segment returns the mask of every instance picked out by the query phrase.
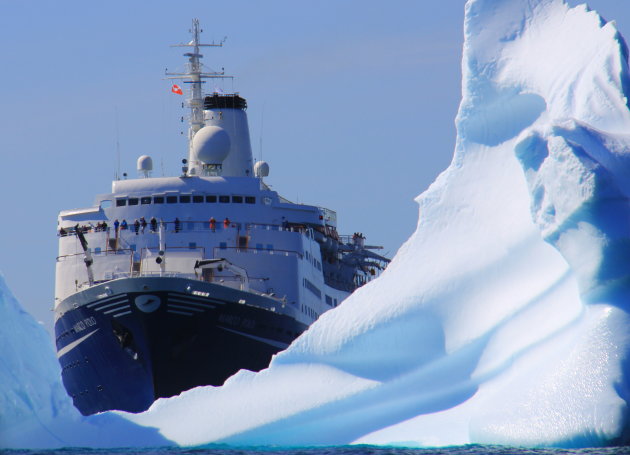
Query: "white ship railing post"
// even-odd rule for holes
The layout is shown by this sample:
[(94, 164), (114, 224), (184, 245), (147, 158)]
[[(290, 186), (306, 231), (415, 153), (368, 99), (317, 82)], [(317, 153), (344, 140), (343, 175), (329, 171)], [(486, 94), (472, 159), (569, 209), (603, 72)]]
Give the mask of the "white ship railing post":
[(159, 223), (158, 233), (159, 237), (159, 248), (157, 261), (160, 267), (160, 276), (164, 276), (165, 270), (166, 261), (165, 252), (165, 222), (161, 219)]

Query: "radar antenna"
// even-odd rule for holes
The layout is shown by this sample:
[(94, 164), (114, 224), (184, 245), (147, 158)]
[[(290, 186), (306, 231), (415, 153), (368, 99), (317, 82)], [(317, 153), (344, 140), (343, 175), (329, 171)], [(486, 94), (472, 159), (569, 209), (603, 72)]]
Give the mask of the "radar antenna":
[(201, 66), (200, 59), (204, 57), (200, 52), (200, 47), (222, 47), (227, 38), (226, 36), (218, 43), (213, 42), (209, 44), (204, 44), (200, 43), (200, 34), (202, 31), (199, 26), (199, 19), (192, 19), (192, 27), (190, 31), (193, 39), (188, 43), (183, 43), (172, 45), (170, 47), (189, 47), (193, 50), (182, 55), (189, 58), (187, 66), (187, 71), (183, 73), (172, 73), (166, 72), (167, 79), (181, 79), (185, 83), (190, 84), (189, 96), (186, 102), (192, 111), (189, 120), (189, 131), (188, 135), (189, 147), (189, 162), (192, 162), (191, 150), (193, 137), (204, 125), (203, 110), (204, 106), (204, 102), (201, 89), (202, 79), (219, 78), (233, 78), (233, 76), (226, 76), (223, 70), (219, 72), (203, 72)]

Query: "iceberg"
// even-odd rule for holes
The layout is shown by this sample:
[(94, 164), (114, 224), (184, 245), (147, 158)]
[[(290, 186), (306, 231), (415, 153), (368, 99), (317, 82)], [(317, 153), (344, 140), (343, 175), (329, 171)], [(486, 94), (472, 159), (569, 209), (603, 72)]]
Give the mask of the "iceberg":
[[(453, 162), (417, 200), (420, 209), (417, 230), (402, 247), (381, 277), (356, 291), (342, 305), (326, 313), (261, 373), (240, 371), (221, 387), (200, 387), (157, 402), (144, 414), (110, 413), (79, 420), (59, 388), (58, 372), (50, 361), (36, 361), (46, 343), (43, 335), (31, 336), (39, 327), (3, 330), (7, 320), (3, 315), (2, 346), (15, 343), (16, 356), (2, 359), (1, 381), (9, 385), (1, 396), (0, 442), (16, 437), (15, 447), (29, 442), (19, 435), (47, 431), (54, 446), (77, 424), (102, 431), (85, 435), (82, 445), (101, 445), (109, 425), (93, 419), (108, 419), (128, 432), (124, 445), (161, 445), (170, 441), (186, 447), (213, 444), (294, 446), (299, 445), (379, 444), (407, 446), (442, 446), (472, 443), (529, 446), (585, 447), (628, 442), (630, 385), (630, 317), (630, 128), (628, 50), (616, 27), (585, 6), (569, 7), (564, 0), (468, 0), (466, 5), (462, 100), (456, 122), (458, 134)], [(33, 373), (9, 364), (32, 357)], [(22, 313), (13, 304), (9, 321)], [(12, 301), (4, 290), (0, 302)], [(82, 444), (68, 437), (66, 446)]]
[(629, 178), (630, 123), (627, 47), (615, 27), (584, 6), (571, 8), (562, 0), (469, 0), (466, 5), (462, 101), (456, 121), (458, 136), (452, 165), (417, 199), (420, 209), (418, 227), (380, 278), (354, 293), (341, 307), (325, 314), (287, 350), (276, 356), (269, 369), (258, 374), (241, 372), (220, 388), (199, 388), (172, 399), (158, 401), (147, 413), (126, 417), (140, 424), (158, 427), (165, 436), (186, 446), (210, 443), (292, 445), (365, 443), (428, 446), (479, 443), (537, 446), (594, 446), (625, 441), (628, 412), (628, 303), (630, 255)]
[(4, 278), (0, 273), (0, 345), (2, 349), (0, 362), (0, 448), (52, 448), (72, 446), (112, 447), (133, 445), (160, 446), (173, 445), (154, 429), (141, 427), (113, 414), (105, 414), (88, 418), (83, 417), (74, 407), (61, 382), (60, 369), (49, 336), (43, 327), (34, 320), (31, 315), (24, 311), (7, 286)]

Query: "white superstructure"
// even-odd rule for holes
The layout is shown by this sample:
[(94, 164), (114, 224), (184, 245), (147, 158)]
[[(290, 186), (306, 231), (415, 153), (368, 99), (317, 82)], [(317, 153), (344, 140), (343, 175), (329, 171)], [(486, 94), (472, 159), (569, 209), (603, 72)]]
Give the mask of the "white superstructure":
[[(191, 43), (178, 45), (190, 48), (187, 73), (167, 73), (169, 78), (183, 79), (189, 89), (188, 105), (191, 110), (189, 136), (189, 158), (183, 164), (181, 176), (152, 178), (152, 157), (143, 154), (138, 160), (137, 169), (142, 178), (113, 181), (111, 193), (98, 196), (92, 208), (60, 212), (59, 218), (60, 237), (56, 279), (56, 302), (96, 284), (123, 277), (160, 276), (180, 276), (240, 288), (243, 280), (233, 271), (239, 267), (247, 272), (249, 292), (267, 295), (277, 300), (278, 310), (291, 315), (308, 325), (322, 313), (338, 304), (353, 290), (374, 276), (387, 260), (366, 250), (361, 235), (342, 239), (336, 232), (336, 212), (315, 206), (291, 203), (268, 188), (262, 180), (269, 175), (269, 166), (266, 162), (253, 163), (246, 111), (246, 101), (237, 94), (212, 94), (202, 97), (201, 84), (204, 78), (228, 77), (222, 72), (202, 72), (200, 48), (223, 44), (201, 44), (199, 23), (194, 19)], [(233, 267), (195, 267), (198, 261), (226, 259)]]
[[(113, 409), (135, 412), (145, 411), (157, 398), (172, 396), (201, 385), (222, 385), (226, 379), (241, 369), (257, 371), (267, 367), (273, 355), (285, 348), (324, 312), (336, 306), (355, 289), (376, 275), (389, 260), (369, 251), (360, 233), (347, 238), (336, 234), (336, 212), (321, 207), (291, 203), (270, 189), (263, 180), (270, 175), (267, 162), (253, 163), (248, 129), (245, 99), (236, 94), (201, 94), (201, 81), (207, 77), (224, 77), (223, 73), (202, 73), (198, 23), (195, 19), (192, 30), (193, 40), (184, 46), (191, 48), (187, 73), (168, 75), (188, 82), (190, 110), (189, 153), (178, 176), (152, 177), (153, 159), (143, 151), (137, 161), (138, 179), (115, 180), (109, 193), (97, 196), (92, 207), (59, 213), (59, 255), (56, 262), (55, 335), (64, 384), (76, 407), (86, 415)], [(177, 85), (173, 87), (175, 93), (184, 93)]]
[[(230, 270), (214, 270), (212, 275), (195, 277), (194, 262), (206, 259), (224, 258), (247, 271), (251, 291), (276, 296), (280, 304), (296, 309), (299, 320), (309, 323), (320, 314), (339, 303), (348, 294), (348, 290), (331, 288), (324, 283), (323, 260), (315, 229), (306, 225), (319, 225), (334, 233), (334, 219), (322, 220), (325, 212), (330, 219), (332, 213), (313, 206), (293, 204), (285, 201), (254, 177), (197, 177), (187, 176), (114, 181), (111, 194), (99, 196), (94, 207), (82, 210), (64, 211), (59, 216), (59, 227), (70, 234), (77, 224), (82, 228), (87, 227), (85, 234), (93, 261), (89, 269), (85, 263), (85, 255), (77, 235), (62, 235), (57, 263), (56, 302), (90, 285), (88, 274), (90, 268), (96, 283), (127, 276), (182, 276), (220, 283), (226, 286), (240, 287), (240, 279)], [(103, 222), (108, 223), (105, 231), (96, 227)], [(120, 228), (126, 221), (127, 229)]]

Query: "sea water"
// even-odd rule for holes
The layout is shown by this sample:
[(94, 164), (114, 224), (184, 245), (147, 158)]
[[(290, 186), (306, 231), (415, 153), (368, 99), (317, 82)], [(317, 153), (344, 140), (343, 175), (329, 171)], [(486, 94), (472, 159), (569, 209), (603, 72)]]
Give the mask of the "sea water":
[(255, 447), (238, 447), (214, 445), (206, 448), (135, 448), (105, 449), (71, 448), (51, 450), (8, 450), (0, 453), (11, 455), (111, 455), (168, 455), (172, 454), (209, 455), (566, 455), (574, 454), (587, 455), (613, 455), (630, 454), (630, 446), (618, 447), (574, 449), (526, 448), (517, 448), (502, 446), (470, 445), (439, 448), (408, 448), (365, 446), (302, 447), (297, 448)]

